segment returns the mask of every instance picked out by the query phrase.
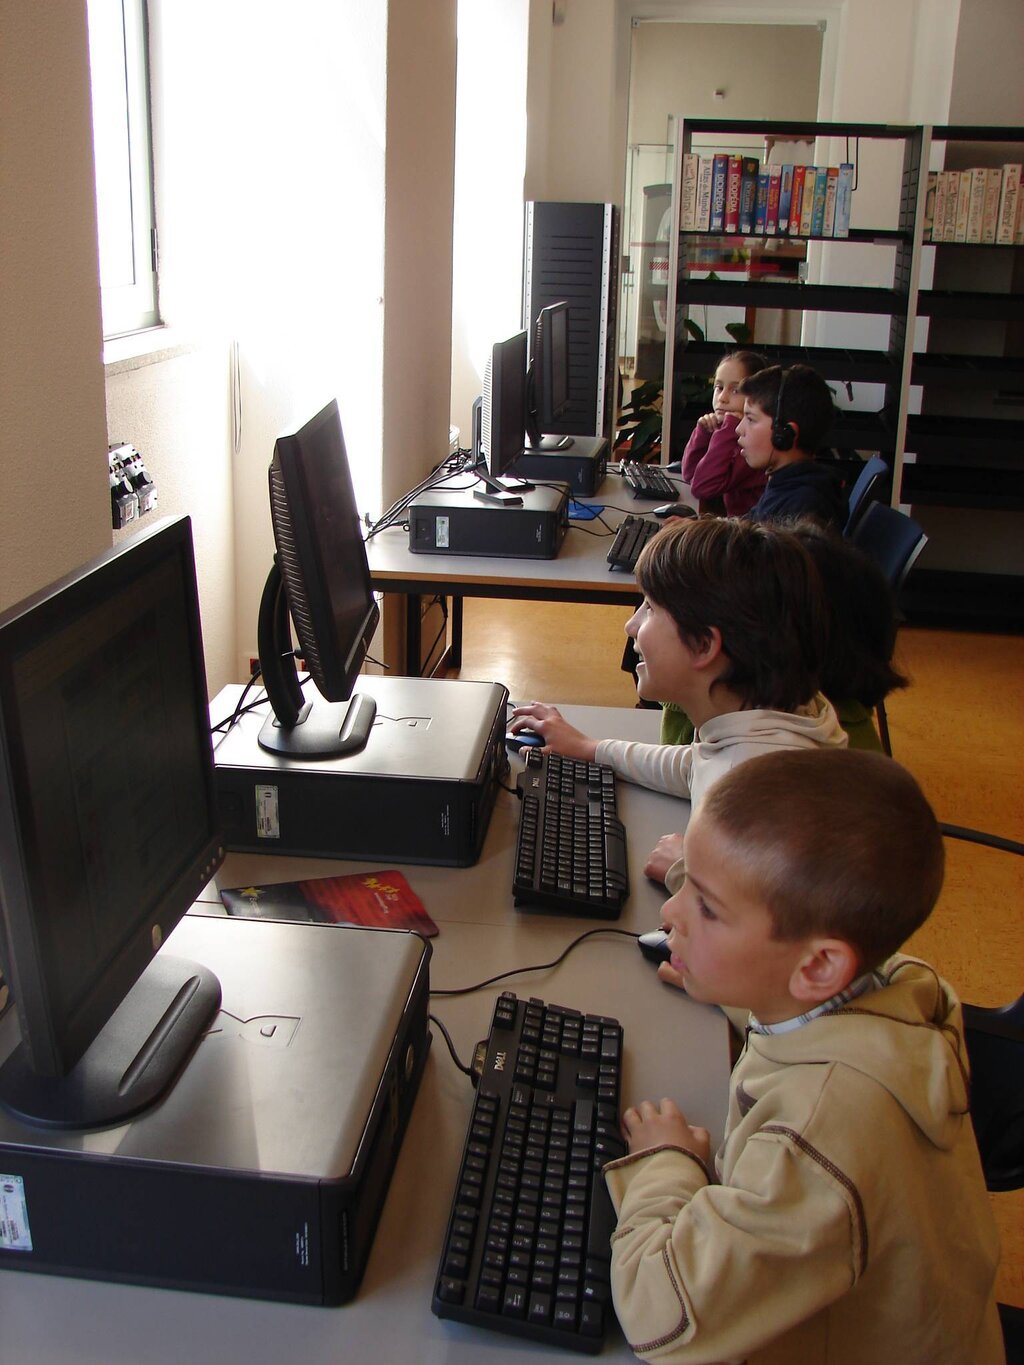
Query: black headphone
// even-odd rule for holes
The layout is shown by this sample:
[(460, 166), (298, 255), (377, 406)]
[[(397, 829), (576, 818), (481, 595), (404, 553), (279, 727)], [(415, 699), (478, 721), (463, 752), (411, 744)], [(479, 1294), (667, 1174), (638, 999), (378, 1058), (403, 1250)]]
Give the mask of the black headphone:
[(781, 420), (782, 402), (788, 371), (782, 369), (775, 413), (772, 428), (772, 441), (775, 451), (785, 452), (793, 448), (796, 438), (796, 433), (790, 423), (785, 423)]

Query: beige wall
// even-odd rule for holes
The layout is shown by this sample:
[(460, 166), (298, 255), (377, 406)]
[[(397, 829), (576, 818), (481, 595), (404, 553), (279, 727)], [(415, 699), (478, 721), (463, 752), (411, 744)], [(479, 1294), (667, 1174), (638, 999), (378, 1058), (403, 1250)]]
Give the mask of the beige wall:
[(51, 6), (24, 0), (0, 0), (0, 319), (0, 605), (8, 605), (111, 545), (105, 426), (88, 65), (85, 54), (85, 0), (66, 0)]

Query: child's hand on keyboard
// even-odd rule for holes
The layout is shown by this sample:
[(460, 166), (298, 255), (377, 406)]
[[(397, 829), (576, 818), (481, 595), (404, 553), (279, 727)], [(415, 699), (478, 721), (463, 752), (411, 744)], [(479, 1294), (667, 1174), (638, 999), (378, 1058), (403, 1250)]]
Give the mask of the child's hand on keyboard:
[(512, 714), (510, 729), (514, 734), (523, 728), (532, 730), (544, 739), (544, 752), (554, 752), (570, 758), (591, 762), (595, 761), (597, 741), (585, 735), (567, 722), (555, 706), (542, 703), (532, 702), (515, 708)]
[(644, 875), (656, 882), (664, 883), (669, 870), (683, 855), (683, 836), (680, 832), (662, 835), (652, 850), (643, 869)]
[(669, 1099), (664, 1099), (658, 1104), (645, 1100), (638, 1106), (625, 1109), (621, 1123), (631, 1154), (666, 1146), (682, 1147), (691, 1152), (706, 1165), (710, 1159), (710, 1135), (707, 1129), (690, 1125), (677, 1105)]

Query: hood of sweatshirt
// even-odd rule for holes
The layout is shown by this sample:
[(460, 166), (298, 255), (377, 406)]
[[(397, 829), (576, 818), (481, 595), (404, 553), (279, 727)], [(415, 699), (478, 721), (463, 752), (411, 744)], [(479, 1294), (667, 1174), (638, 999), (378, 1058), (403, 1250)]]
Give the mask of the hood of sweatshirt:
[(958, 1001), (931, 966), (911, 958), (897, 955), (879, 971), (885, 984), (835, 1011), (787, 1033), (768, 1035), (749, 1033), (747, 1049), (771, 1067), (830, 1062), (849, 1067), (886, 1089), (926, 1139), (936, 1148), (948, 1151), (956, 1142), (969, 1106), (968, 1064)]
[(847, 737), (830, 702), (819, 692), (804, 706), (792, 712), (763, 709), (748, 709), (722, 714), (708, 721), (696, 732), (694, 740), (695, 758), (708, 759), (717, 751), (737, 745), (755, 745), (759, 753), (776, 748), (841, 748), (847, 745)]

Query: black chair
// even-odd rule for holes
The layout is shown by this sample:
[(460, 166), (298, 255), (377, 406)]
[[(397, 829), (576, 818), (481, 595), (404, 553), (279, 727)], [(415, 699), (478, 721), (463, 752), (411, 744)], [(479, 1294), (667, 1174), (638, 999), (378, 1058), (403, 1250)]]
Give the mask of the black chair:
[(872, 502), (885, 495), (887, 478), (889, 469), (885, 461), (877, 456), (872, 456), (866, 461), (850, 489), (848, 497), (848, 514), (843, 533), (849, 537), (857, 523)]
[[(919, 524), (912, 518), (882, 502), (872, 502), (866, 507), (854, 526), (849, 538), (854, 543), (879, 565), (886, 576), (898, 601), (899, 593), (910, 571), (927, 543), (928, 537)], [(892, 756), (892, 752), (884, 701), (877, 704), (876, 713), (882, 746), (887, 755)]]
[[(971, 1071), (971, 1115), (987, 1188), (995, 1193), (1024, 1187), (1024, 995), (1016, 1001), (999, 1009), (963, 1004), (965, 1038)], [(1024, 1360), (1024, 1309), (1010, 1305), (998, 1304), (1008, 1365), (1020, 1365)]]

